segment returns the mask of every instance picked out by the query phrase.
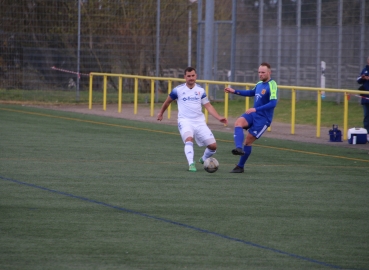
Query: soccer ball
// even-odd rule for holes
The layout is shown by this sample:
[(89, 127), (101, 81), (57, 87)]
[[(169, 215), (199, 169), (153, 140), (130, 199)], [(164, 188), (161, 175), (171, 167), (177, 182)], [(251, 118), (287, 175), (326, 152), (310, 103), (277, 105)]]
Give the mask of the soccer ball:
[(203, 166), (204, 164), (204, 169), (209, 173), (213, 173), (217, 171), (219, 167), (219, 163), (215, 158), (211, 157), (205, 160)]

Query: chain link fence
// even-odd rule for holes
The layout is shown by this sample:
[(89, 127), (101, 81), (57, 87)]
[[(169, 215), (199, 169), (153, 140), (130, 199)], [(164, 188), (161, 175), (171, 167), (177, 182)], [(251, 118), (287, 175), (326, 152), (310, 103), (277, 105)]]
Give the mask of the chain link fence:
[[(80, 27), (80, 72), (86, 74), (90, 72), (119, 73), (140, 75), (172, 77), (182, 77), (184, 68), (191, 63), (194, 67), (204, 56), (204, 35), (205, 1), (171, 0), (151, 1), (123, 0), (0, 0), (1, 6), (0, 15), (0, 88), (9, 89), (74, 91), (76, 87), (78, 52), (78, 12), (80, 3), (81, 22)], [(291, 85), (320, 87), (321, 61), (326, 63), (326, 87), (334, 88), (357, 89), (356, 78), (365, 64), (369, 51), (363, 44), (369, 44), (369, 3), (363, 0), (237, 0), (236, 28), (235, 81), (242, 82), (254, 82), (258, 81), (257, 70), (260, 63), (265, 61), (271, 64), (274, 79), (281, 85)], [(227, 81), (230, 79), (232, 24), (232, 0), (215, 0), (213, 54), (213, 80)], [(88, 76), (80, 76), (81, 90), (88, 90)], [(160, 1), (160, 28), (157, 22), (157, 9)], [(139, 91), (149, 91), (149, 84), (142, 84)], [(160, 39), (159, 56), (155, 45), (159, 34)], [(96, 81), (93, 89), (101, 89), (102, 82)], [(109, 88), (116, 89), (116, 82), (109, 81)], [(157, 74), (155, 60), (159, 58), (159, 69)], [(54, 69), (52, 67), (72, 71), (69, 73)], [(203, 14), (198, 18), (199, 4)], [(162, 91), (167, 91), (164, 85), (159, 85)], [(124, 82), (129, 86), (131, 82)], [(305, 98), (302, 94), (299, 98)]]

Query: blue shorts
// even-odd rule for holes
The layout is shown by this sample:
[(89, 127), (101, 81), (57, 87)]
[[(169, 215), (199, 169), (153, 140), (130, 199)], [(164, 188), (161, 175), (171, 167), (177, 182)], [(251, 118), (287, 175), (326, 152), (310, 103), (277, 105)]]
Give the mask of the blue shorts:
[(262, 136), (262, 135), (267, 129), (270, 125), (270, 123), (266, 118), (258, 116), (258, 115), (254, 113), (248, 114), (244, 113), (241, 117), (245, 118), (248, 123), (248, 126), (244, 128), (247, 129), (250, 134), (251, 134), (258, 139)]

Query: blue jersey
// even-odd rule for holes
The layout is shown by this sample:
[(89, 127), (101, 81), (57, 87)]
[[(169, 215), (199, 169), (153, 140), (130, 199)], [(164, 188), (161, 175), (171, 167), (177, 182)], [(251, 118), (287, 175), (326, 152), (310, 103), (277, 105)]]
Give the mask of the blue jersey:
[(255, 118), (261, 117), (267, 119), (271, 124), (273, 117), (274, 113), (274, 109), (276, 105), (277, 99), (277, 85), (275, 81), (271, 79), (267, 82), (259, 81), (252, 90), (235, 90), (235, 94), (243, 96), (255, 96), (254, 101), (254, 107), (256, 110), (255, 114)]

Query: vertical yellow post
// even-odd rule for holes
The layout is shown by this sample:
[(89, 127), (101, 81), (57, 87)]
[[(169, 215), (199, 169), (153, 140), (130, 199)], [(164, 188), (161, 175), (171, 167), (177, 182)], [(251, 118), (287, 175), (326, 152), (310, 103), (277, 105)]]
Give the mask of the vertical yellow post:
[[(224, 117), (228, 119), (229, 103), (229, 93), (225, 93), (224, 98)], [(225, 85), (225, 89), (227, 87), (229, 87), (229, 85)]]
[[(251, 98), (247, 97), (245, 99), (245, 111), (249, 109), (250, 107), (250, 99)], [(249, 88), (247, 85), (245, 89), (248, 90), (249, 90)]]
[(151, 81), (151, 91), (150, 106), (150, 115), (153, 116), (154, 114), (154, 93), (155, 89), (154, 82), (155, 82), (152, 78)]
[(321, 92), (323, 91), (318, 90), (317, 93), (317, 124), (316, 137), (318, 138), (320, 137), (321, 123)]
[(347, 140), (348, 121), (348, 103), (349, 95), (346, 91), (344, 94), (344, 115), (343, 132), (343, 140)]
[(89, 109), (92, 109), (92, 97), (93, 81), (93, 75), (90, 74), (89, 83)]
[(291, 134), (295, 134), (295, 106), (296, 94), (296, 90), (294, 89), (292, 89), (291, 96)]
[(106, 110), (107, 94), (107, 75), (104, 75), (103, 80), (103, 108), (104, 112)]
[(134, 114), (137, 114), (138, 100), (138, 80), (137, 76), (134, 80)]
[(250, 97), (246, 97), (245, 100), (245, 110), (248, 110), (250, 107)]
[(118, 86), (118, 110), (119, 114), (121, 112), (122, 104), (122, 77), (119, 77)]
[[(171, 91), (172, 87), (172, 81), (170, 80), (168, 80), (168, 95)], [(170, 119), (171, 115), (171, 103), (168, 107), (167, 111), (168, 113), (168, 119)]]
[[(207, 96), (209, 97), (209, 83), (205, 83), (205, 91)], [(207, 124), (208, 121), (208, 112), (209, 111), (205, 110), (205, 120)]]

